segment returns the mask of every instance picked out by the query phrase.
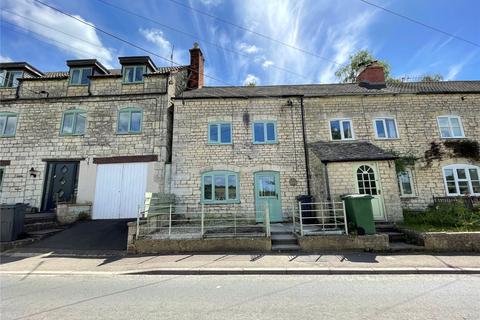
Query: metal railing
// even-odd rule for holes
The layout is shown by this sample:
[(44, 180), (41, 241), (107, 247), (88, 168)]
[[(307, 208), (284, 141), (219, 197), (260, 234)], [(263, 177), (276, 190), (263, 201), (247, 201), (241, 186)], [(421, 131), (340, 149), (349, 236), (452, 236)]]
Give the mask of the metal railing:
[[(145, 237), (155, 239), (184, 239), (214, 237), (245, 237), (260, 236), (267, 237), (271, 236), (269, 206), (267, 205), (263, 211), (259, 212), (242, 210), (238, 207), (234, 207), (211, 210), (204, 204), (199, 206), (177, 205), (171, 204), (169, 205), (150, 206), (147, 211), (143, 210), (139, 210), (137, 221), (137, 225), (136, 238)], [(257, 222), (257, 213), (263, 218), (261, 222)]]
[(344, 201), (339, 202), (320, 202), (304, 203), (298, 202), (297, 210), (293, 210), (293, 228), (294, 232), (301, 236), (311, 235), (332, 234), (348, 234), (348, 228)]
[(439, 197), (433, 196), (433, 202), (434, 206), (444, 203), (463, 203), (465, 207), (471, 210), (473, 210), (476, 205), (480, 204), (480, 196), (476, 196), (466, 195), (467, 196)]

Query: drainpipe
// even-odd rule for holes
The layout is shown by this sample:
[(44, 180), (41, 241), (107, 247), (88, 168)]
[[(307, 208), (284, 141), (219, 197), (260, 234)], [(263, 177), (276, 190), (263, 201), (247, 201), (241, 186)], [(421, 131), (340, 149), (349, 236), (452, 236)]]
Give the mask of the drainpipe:
[(311, 177), (310, 173), (309, 162), (309, 157), (307, 144), (306, 135), (305, 120), (305, 116), (303, 100), (303, 96), (301, 96), (300, 99), (301, 114), (302, 132), (303, 139), (304, 151), (306, 169), (307, 195), (311, 195), (310, 177)]
[(330, 183), (329, 182), (328, 168), (327, 167), (328, 163), (324, 163), (324, 172), (326, 188), (327, 196), (327, 200), (330, 201), (331, 199)]

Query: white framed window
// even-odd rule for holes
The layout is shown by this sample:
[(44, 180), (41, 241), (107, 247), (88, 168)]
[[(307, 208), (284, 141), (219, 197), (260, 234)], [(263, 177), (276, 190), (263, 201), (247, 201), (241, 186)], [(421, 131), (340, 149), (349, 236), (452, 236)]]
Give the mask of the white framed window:
[(90, 81), (89, 76), (93, 75), (92, 74), (92, 68), (72, 68), (70, 71), (70, 85), (88, 85), (89, 81)]
[(397, 173), (400, 192), (401, 197), (411, 197), (415, 196), (415, 192), (414, 191), (412, 174), (411, 169), (408, 168), (401, 172)]
[(376, 138), (379, 139), (395, 139), (399, 138), (397, 125), (396, 120), (395, 118), (389, 117), (383, 117), (381, 118), (375, 118), (374, 122), (375, 124), (375, 130)]
[(127, 66), (123, 67), (123, 83), (142, 83), (144, 80), (144, 73), (146, 73), (146, 67), (143, 65), (138, 65), (134, 66)]
[(465, 137), (463, 128), (462, 123), (460, 117), (456, 116), (437, 116), (437, 121), (439, 128), (441, 138), (463, 138)]
[(10, 112), (0, 112), (0, 137), (11, 137), (15, 136), (16, 132), (18, 115), (16, 113)]
[(351, 119), (333, 119), (331, 120), (330, 121), (330, 132), (331, 140), (353, 140), (354, 138), (353, 128), (352, 121)]
[(23, 71), (9, 70), (3, 70), (1, 71), (0, 72), (0, 87), (8, 87), (12, 88), (13, 87), (17, 87), (19, 83), (18, 79), (22, 78), (23, 74)]
[(456, 164), (443, 167), (443, 174), (446, 191), (447, 195), (452, 196), (456, 196), (468, 194), (476, 195), (480, 195), (480, 167), (472, 165), (460, 164)]

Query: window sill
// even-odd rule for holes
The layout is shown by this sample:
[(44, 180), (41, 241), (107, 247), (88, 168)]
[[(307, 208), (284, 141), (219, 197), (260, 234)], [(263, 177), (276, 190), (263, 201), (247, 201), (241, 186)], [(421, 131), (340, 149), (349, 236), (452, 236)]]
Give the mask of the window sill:
[(139, 84), (143, 84), (144, 82), (145, 81), (142, 81), (138, 82), (122, 82), (122, 85), (130, 85)]
[(239, 200), (233, 200), (235, 201), (219, 202), (212, 202), (200, 201), (200, 204), (209, 205), (224, 205), (235, 204), (239, 204), (242, 202)]
[(357, 139), (353, 138), (355, 139), (331, 139), (331, 142), (346, 142), (357, 141)]
[(83, 134), (61, 134), (58, 136), (63, 137), (81, 137), (85, 136), (84, 132)]
[(121, 136), (136, 135), (140, 135), (144, 132), (127, 132), (123, 133), (117, 132), (116, 135)]
[(15, 137), (15, 135), (0, 135), (0, 138), (10, 138)]
[(401, 140), (401, 138), (379, 138), (377, 137), (373, 140), (386, 141), (397, 140)]
[(253, 142), (254, 145), (272, 145), (279, 144), (279, 142)]
[(464, 139), (468, 139), (464, 136), (460, 137), (440, 137), (441, 139), (450, 140), (454, 140), (459, 139), (457, 140)]
[(234, 144), (232, 143), (214, 143), (211, 142), (207, 143), (207, 145), (212, 146), (226, 146)]
[(68, 86), (71, 87), (86, 87), (90, 84), (86, 83), (88, 84), (73, 84), (69, 83)]

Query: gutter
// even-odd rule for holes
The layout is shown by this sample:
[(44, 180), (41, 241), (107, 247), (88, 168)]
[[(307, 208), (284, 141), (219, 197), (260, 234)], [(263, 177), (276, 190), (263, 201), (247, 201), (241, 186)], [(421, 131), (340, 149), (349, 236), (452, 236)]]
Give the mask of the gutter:
[(306, 137), (305, 118), (304, 105), (303, 101), (304, 96), (300, 96), (301, 117), (302, 129), (302, 133), (304, 149), (305, 162), (306, 170), (307, 193), (310, 197), (311, 193), (310, 178), (311, 177), (309, 163), (309, 157), (307, 141)]

